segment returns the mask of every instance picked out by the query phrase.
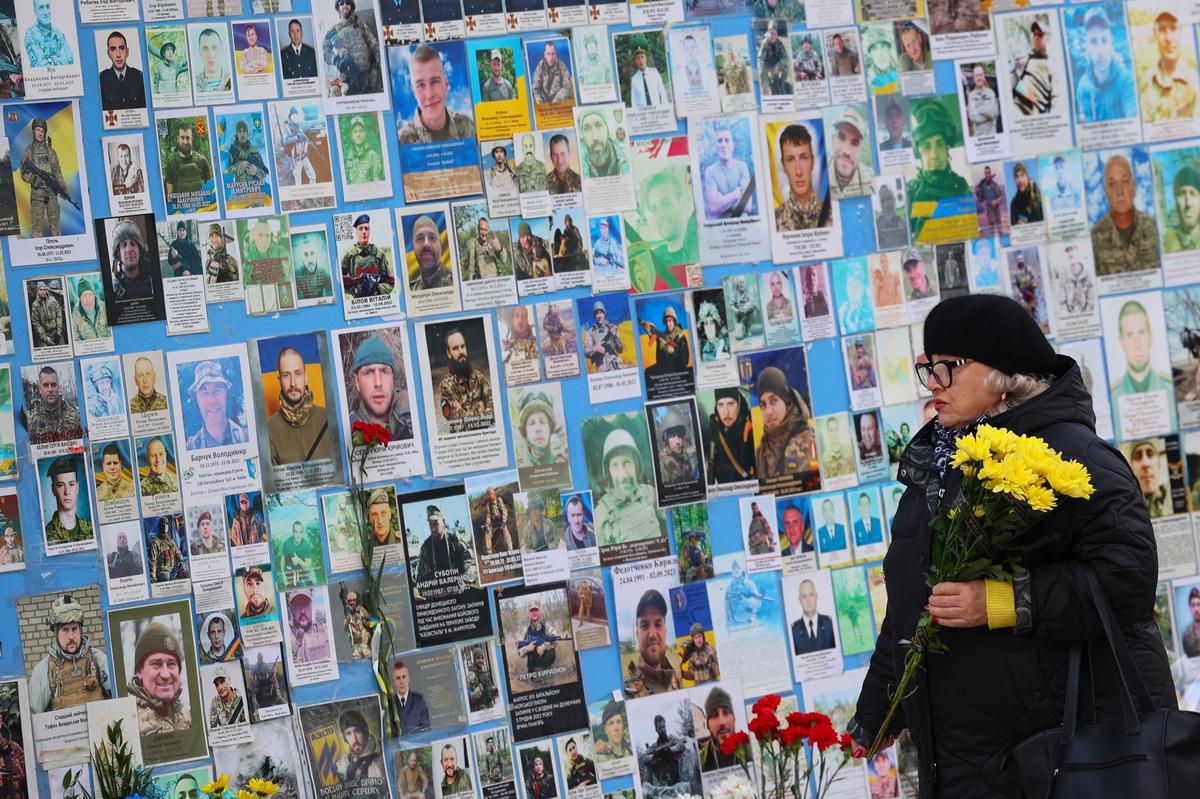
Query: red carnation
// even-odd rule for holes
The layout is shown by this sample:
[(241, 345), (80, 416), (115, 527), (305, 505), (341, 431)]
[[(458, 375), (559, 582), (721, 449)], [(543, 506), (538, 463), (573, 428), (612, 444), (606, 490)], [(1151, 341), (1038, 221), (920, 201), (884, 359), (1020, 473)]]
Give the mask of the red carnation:
[(749, 736), (743, 731), (739, 730), (725, 738), (720, 744), (720, 751), (725, 755), (734, 755), (739, 749), (739, 748), (750, 743)]
[(761, 714), (768, 713), (773, 715), (781, 702), (781, 697), (777, 694), (767, 694), (756, 701), (752, 707), (752, 711), (756, 714)]

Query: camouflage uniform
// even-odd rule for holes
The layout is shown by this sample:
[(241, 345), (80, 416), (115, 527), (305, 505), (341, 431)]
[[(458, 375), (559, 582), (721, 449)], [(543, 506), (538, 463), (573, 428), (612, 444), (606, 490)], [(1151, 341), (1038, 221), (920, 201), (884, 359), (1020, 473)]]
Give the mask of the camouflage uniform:
[(206, 259), (204, 269), (207, 283), (218, 283), (237, 282), (239, 278), (239, 266), (237, 260), (230, 254), (224, 245), (215, 250), (210, 245), (206, 252)]
[(453, 273), (440, 262), (432, 276), (427, 281), (418, 269), (418, 275), (410, 282), (409, 287), (411, 291), (417, 291), (434, 289), (454, 286)]
[(374, 93), (382, 91), (379, 42), (375, 34), (359, 17), (355, 10), (349, 18), (342, 19), (325, 35), (322, 45), (322, 54), (326, 64), (334, 66), (342, 84), (337, 93), (343, 96)]
[[(170, 535), (164, 536), (159, 535), (152, 540), (149, 549), (151, 583), (165, 582), (173, 578), (171, 574), (183, 565), (183, 556), (176, 543)], [(182, 576), (184, 571), (180, 568), (177, 576)]]
[(695, 648), (694, 643), (689, 640), (685, 647), (683, 658), (683, 662), (689, 664), (689, 678), (696, 683), (702, 683), (720, 680), (720, 671), (717, 653), (714, 647), (706, 642), (699, 648)]
[[(1053, 83), (1054, 77), (1049, 59), (1044, 55), (1031, 52), (1023, 59), (1018, 59), (1014, 62), (1011, 80), (1013, 100), (1019, 111), (1026, 116), (1048, 113), (1051, 109), (1055, 94)], [(1026, 96), (1027, 91), (1032, 94), (1032, 99)]]
[[(385, 177), (382, 160), (380, 153), (366, 145), (357, 148), (353, 143), (344, 151), (343, 166), (347, 182), (355, 185), (383, 180)], [(405, 143), (402, 137), (401, 144)]]
[(493, 413), (493, 403), (489, 381), (481, 371), (473, 369), (466, 378), (450, 374), (443, 378), (439, 384), (437, 394), (438, 402), (443, 418), (449, 420), (460, 420), (478, 417), (491, 417)]
[(513, 549), (513, 543), (508, 523), (508, 508), (500, 497), (496, 496), (495, 500), (488, 500), (485, 505), (484, 512), (485, 535), (484, 544), (484, 554), (491, 554), (498, 551), (504, 551)]
[(154, 392), (149, 398), (145, 397), (139, 392), (132, 397), (129, 404), (131, 413), (136, 414), (157, 411), (166, 411), (168, 407), (166, 396), (154, 390)]
[(140, 479), (141, 492), (144, 497), (153, 496), (166, 493), (173, 493), (178, 491), (179, 487), (177, 479), (173, 475), (164, 472), (162, 476), (155, 475), (152, 471)]
[(33, 67), (45, 67), (73, 65), (75, 61), (73, 52), (63, 32), (54, 26), (44, 27), (38, 22), (26, 29), (24, 37), (24, 46), (28, 60), (27, 65)]
[(746, 66), (740, 59), (736, 64), (726, 59), (723, 69), (723, 76), (727, 94), (732, 95), (748, 94), (751, 90), (746, 74)]
[(794, 195), (790, 195), (786, 201), (776, 209), (776, 230), (781, 231), (796, 231), (828, 226), (830, 217), (830, 206), (814, 193), (807, 204), (801, 204)]
[(115, 484), (110, 484), (106, 479), (103, 484), (99, 486), (96, 493), (96, 497), (98, 501), (106, 501), (127, 498), (132, 498), (134, 495), (134, 485), (131, 479), (121, 476)]
[(571, 99), (573, 92), (571, 76), (564, 62), (560, 59), (556, 60), (554, 64), (550, 66), (544, 58), (538, 65), (534, 73), (532, 91), (534, 103), (552, 103)]
[[(258, 149), (248, 140), (244, 143), (235, 139), (228, 149), (228, 153), (230, 166), (229, 170), (236, 181), (263, 181), (268, 180), (269, 172)], [(250, 174), (247, 166), (254, 166), (256, 174)], [(245, 123), (239, 122), (239, 127), (243, 127)]]
[(639, 654), (636, 660), (629, 664), (624, 681), (624, 691), (627, 698), (641, 697), (666, 693), (683, 688), (677, 669), (673, 667), (668, 658), (664, 655), (662, 667), (653, 667), (646, 663)]
[(514, 362), (531, 361), (537, 361), (537, 343), (531, 329), (529, 335), (519, 336), (511, 335), (504, 341), (504, 347), (509, 353), (509, 360)]
[(581, 179), (578, 173), (568, 168), (564, 178), (559, 178), (556, 172), (552, 172), (546, 178), (547, 189), (551, 195), (558, 195), (572, 193), (578, 193), (582, 191)]
[[(639, 481), (629, 494), (611, 489), (596, 503), (594, 521), (598, 534), (598, 542), (602, 545), (608, 545), (652, 537), (651, 532), (662, 530), (663, 524), (658, 513), (654, 488)], [(607, 478), (609, 458), (620, 449), (628, 450), (641, 473), (641, 456), (631, 435), (622, 429), (615, 429), (605, 438), (602, 462), (603, 471)]]
[(1165, 86), (1156, 64), (1144, 73), (1139, 88), (1139, 96), (1141, 97), (1143, 120), (1149, 122), (1191, 118), (1194, 114), (1200, 82), (1194, 72), (1189, 72), (1185, 62), (1181, 61)]
[(360, 245), (356, 243), (342, 257), (340, 264), (344, 292), (356, 297), (378, 296), (391, 293), (395, 287), (395, 280), (386, 253), (375, 244)]
[(975, 136), (995, 134), (1000, 115), (1000, 109), (998, 99), (994, 90), (986, 86), (982, 88), (973, 88), (969, 93), (967, 99), (967, 112)]
[(214, 696), (210, 704), (209, 717), (209, 728), (213, 729), (241, 723), (246, 723), (245, 704), (242, 698), (237, 695), (236, 689), (231, 688), (230, 698), (228, 702), (223, 701), (219, 695)]
[(1152, 218), (1135, 209), (1133, 226), (1123, 231), (1118, 229), (1114, 223), (1111, 214), (1106, 214), (1092, 230), (1091, 235), (1097, 275), (1103, 276), (1157, 268), (1159, 264), (1158, 240), (1156, 223)]
[(27, 421), (30, 438), (37, 443), (66, 440), (82, 437), (82, 425), (78, 410), (61, 398), (54, 408), (49, 408), (39, 397), (27, 412)]
[(183, 156), (176, 150), (172, 150), (163, 169), (163, 182), (171, 184), (174, 194), (202, 191), (203, 185), (213, 178), (211, 161), (207, 156), (193, 149), (187, 157)]
[(624, 350), (624, 343), (620, 337), (618, 326), (605, 321), (591, 324), (585, 331), (583, 340), (585, 356), (589, 357), (597, 367), (596, 372), (602, 372), (611, 371), (623, 368), (625, 364), (620, 355)]
[(1177, 215), (1172, 217), (1168, 224), (1166, 232), (1163, 238), (1163, 247), (1165, 252), (1170, 253), (1200, 249), (1200, 227), (1194, 229), (1189, 233), (1182, 231), (1178, 224)]
[(53, 295), (48, 292), (45, 298), (38, 297), (33, 302), (30, 308), (30, 321), (34, 340), (40, 342), (40, 346), (64, 345), (68, 343), (66, 325), (63, 312), (63, 307)]
[(481, 89), (481, 101), (485, 102), (496, 101), (504, 101), (516, 99), (516, 93), (511, 83), (501, 75), (498, 80), (490, 78), (485, 82)]
[(243, 546), (266, 541), (266, 528), (257, 513), (252, 510), (244, 514), (239, 510), (230, 526), (229, 536), (231, 546)]
[(46, 621), (55, 634), (50, 643), (47, 655), (36, 664), (31, 673), (29, 684), (30, 710), (35, 714), (47, 711), (79, 706), (95, 700), (106, 699), (111, 697), (107, 656), (104, 651), (91, 646), (89, 638), (84, 634), (78, 651), (73, 655), (62, 652), (58, 645), (56, 632), (61, 625), (74, 623), (83, 624), (83, 607), (69, 595), (65, 595), (53, 603)]
[(464, 279), (471, 280), (501, 276), (507, 274), (501, 268), (511, 263), (508, 251), (502, 247), (498, 253), (493, 247), (493, 241), (497, 241), (493, 234), (485, 245), (477, 236), (469, 241), (461, 261)]
[(523, 159), (515, 171), (516, 178), (519, 192), (524, 193), (546, 190), (548, 183), (544, 163), (530, 155)]
[[(534, 254), (531, 241), (530, 249), (526, 250), (523, 246), (518, 245), (513, 248), (514, 262), (514, 268), (518, 279), (529, 279), (537, 277), (549, 277), (548, 273), (543, 275), (539, 260)], [(543, 249), (548, 250), (544, 241), (542, 241)]]
[(447, 110), (448, 122), (444, 128), (436, 132), (429, 130), (422, 121), (418, 111), (417, 115), (405, 123), (398, 133), (399, 144), (404, 145), (449, 140), (475, 138), (476, 130), (474, 121), (470, 116)]
[[(31, 237), (40, 239), (47, 227), (51, 236), (61, 235), (61, 210), (57, 193), (47, 185), (41, 177), (26, 172), (24, 165), (29, 163), (47, 173), (65, 190), (66, 185), (58, 158), (47, 137), (43, 142), (33, 142), (26, 148), (22, 157), (20, 173), (21, 179), (30, 185), (29, 200), (30, 205)], [(46, 123), (40, 119), (35, 119), (32, 124), (33, 128), (41, 127), (44, 131)]]
[(363, 659), (371, 657), (371, 632), (368, 624), (369, 614), (365, 608), (360, 605), (347, 613), (346, 618), (346, 627), (350, 637), (352, 646), (351, 659)]
[(153, 697), (139, 685), (131, 683), (128, 687), (128, 694), (136, 699), (139, 731), (142, 736), (188, 730), (191, 726), (191, 714), (185, 713), (181, 697), (177, 697), (169, 703), (163, 703)]

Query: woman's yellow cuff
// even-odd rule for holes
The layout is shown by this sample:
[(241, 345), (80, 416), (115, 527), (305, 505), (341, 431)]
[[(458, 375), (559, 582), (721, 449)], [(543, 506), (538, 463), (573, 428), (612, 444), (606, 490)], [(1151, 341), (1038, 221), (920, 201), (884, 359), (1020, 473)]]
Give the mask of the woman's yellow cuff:
[(1012, 582), (989, 579), (985, 579), (987, 619), (989, 629), (1000, 629), (1014, 627), (1017, 622)]

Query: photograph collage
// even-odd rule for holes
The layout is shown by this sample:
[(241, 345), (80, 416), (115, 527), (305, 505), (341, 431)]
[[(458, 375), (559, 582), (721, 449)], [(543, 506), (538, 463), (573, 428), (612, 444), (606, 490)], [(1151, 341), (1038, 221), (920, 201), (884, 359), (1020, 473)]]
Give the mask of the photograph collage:
[(0, 597), (0, 799), (1005, 799), (1053, 781), (1062, 795), (1131, 795), (1161, 754), (1128, 754), (1130, 723), (1195, 727), (1178, 751), (1200, 756), (1200, 6), (1145, 0), (1057, 3), (989, 0), (0, 0)]

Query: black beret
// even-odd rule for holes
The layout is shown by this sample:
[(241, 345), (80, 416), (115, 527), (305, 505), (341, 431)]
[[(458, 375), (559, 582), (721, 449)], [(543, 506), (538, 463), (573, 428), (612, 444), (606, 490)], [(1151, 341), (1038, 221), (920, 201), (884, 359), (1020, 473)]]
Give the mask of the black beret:
[(1055, 351), (1028, 311), (1014, 300), (1004, 296), (983, 294), (953, 297), (940, 302), (928, 315), (924, 324), (924, 350), (927, 355), (935, 353), (970, 358), (991, 366), (1006, 374), (1023, 374), (1046, 375), (1053, 373), (1056, 362)]

